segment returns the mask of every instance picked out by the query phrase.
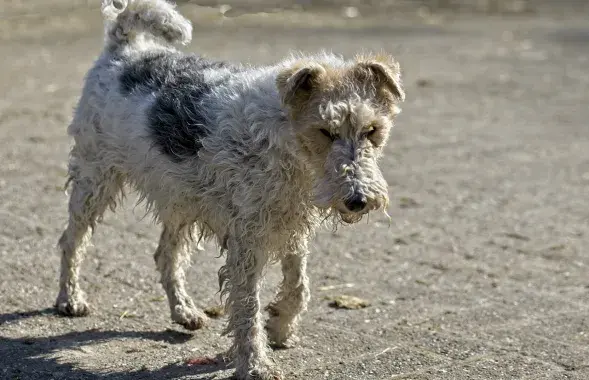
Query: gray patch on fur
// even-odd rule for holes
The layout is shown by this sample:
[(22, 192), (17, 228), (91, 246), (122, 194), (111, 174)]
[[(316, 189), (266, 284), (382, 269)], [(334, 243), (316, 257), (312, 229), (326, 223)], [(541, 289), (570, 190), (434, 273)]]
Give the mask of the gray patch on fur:
[[(193, 55), (183, 55), (179, 53), (161, 52), (154, 52), (128, 63), (119, 78), (121, 92), (126, 95), (138, 92), (155, 94), (155, 101), (148, 113), (149, 130), (154, 144), (158, 150), (175, 162), (181, 162), (187, 158), (194, 157), (202, 146), (201, 140), (208, 134), (205, 115), (206, 111), (206, 99), (214, 87), (221, 85), (227, 82), (232, 74), (240, 69), (224, 62), (212, 61)], [(218, 69), (226, 69), (226, 75), (216, 75), (213, 81), (205, 79), (204, 70), (214, 70), (218, 73)]]

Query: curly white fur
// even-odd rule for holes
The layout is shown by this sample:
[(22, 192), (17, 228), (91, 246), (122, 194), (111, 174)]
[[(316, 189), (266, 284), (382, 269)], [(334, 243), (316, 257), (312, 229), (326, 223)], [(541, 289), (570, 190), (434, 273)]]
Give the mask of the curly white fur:
[[(180, 137), (173, 124), (154, 130), (154, 111), (159, 101), (167, 96), (158, 76), (144, 63), (155, 57), (181, 77), (185, 73), (177, 68), (184, 58), (167, 43), (190, 41), (191, 24), (164, 0), (103, 1), (107, 37), (104, 51), (88, 74), (83, 92), (68, 132), (74, 140), (69, 167), (70, 184), (69, 223), (58, 243), (62, 253), (60, 291), (55, 305), (62, 314), (78, 316), (89, 312), (78, 276), (88, 232), (108, 207), (115, 207), (125, 184), (131, 184), (164, 228), (154, 257), (168, 298), (173, 321), (195, 330), (206, 324), (206, 315), (193, 304), (185, 289), (184, 270), (188, 261), (186, 246), (190, 237), (215, 238), (228, 259), (218, 273), (229, 316), (226, 332), (235, 338), (232, 351), (238, 379), (275, 379), (281, 376), (268, 360), (265, 329), (271, 342), (279, 346), (294, 344), (296, 325), (310, 298), (306, 273), (307, 241), (318, 225), (330, 215), (334, 221), (355, 222), (369, 211), (387, 207), (387, 185), (376, 163), (391, 129), (397, 102), (404, 98), (397, 64), (388, 56), (359, 57), (356, 61), (346, 61), (334, 55), (292, 56), (275, 65), (259, 68), (240, 66), (232, 68), (191, 58), (191, 63), (202, 65), (190, 87), (206, 107), (190, 109), (188, 102), (180, 107), (194, 122), (185, 127), (195, 135), (183, 143), (194, 150), (189, 151), (182, 144), (167, 146), (168, 151), (156, 148), (158, 135), (162, 145)], [(280, 260), (284, 279), (275, 301), (267, 307), (271, 318), (263, 328), (259, 291), (265, 266)], [(126, 74), (131, 83), (123, 83)]]

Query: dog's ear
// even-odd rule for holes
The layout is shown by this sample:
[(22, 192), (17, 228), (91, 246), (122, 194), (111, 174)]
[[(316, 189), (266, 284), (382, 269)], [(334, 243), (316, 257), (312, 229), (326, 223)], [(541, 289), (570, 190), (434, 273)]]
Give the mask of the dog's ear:
[(279, 73), (277, 77), (276, 82), (283, 104), (295, 107), (299, 106), (309, 99), (314, 91), (316, 91), (320, 83), (321, 76), (325, 73), (325, 69), (321, 65), (309, 63), (305, 65), (286, 69)]
[(379, 91), (379, 94), (385, 97), (385, 100), (389, 100), (393, 102), (405, 101), (405, 93), (402, 84), (399, 64), (390, 55), (377, 55), (379, 56), (361, 57), (357, 58), (357, 64), (353, 67), (353, 72), (355, 79), (361, 82), (374, 84)]

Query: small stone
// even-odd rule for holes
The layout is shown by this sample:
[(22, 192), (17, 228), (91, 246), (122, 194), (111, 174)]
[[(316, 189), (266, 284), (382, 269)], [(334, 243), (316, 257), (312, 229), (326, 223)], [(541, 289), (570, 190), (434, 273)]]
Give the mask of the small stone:
[(416, 81), (416, 85), (419, 87), (429, 87), (433, 86), (433, 81), (429, 79), (423, 78), (421, 78)]
[(223, 4), (219, 6), (219, 11), (222, 15), (226, 15), (224, 14), (228, 12), (228, 11), (232, 9), (233, 8), (229, 5), (227, 4)]
[(330, 302), (329, 306), (335, 308), (340, 309), (344, 309), (355, 310), (365, 308), (371, 304), (367, 301), (357, 297), (345, 295), (335, 296), (335, 297), (331, 298), (332, 302)]
[(214, 305), (204, 309), (205, 314), (211, 318), (217, 318), (222, 317), (225, 313), (224, 307), (221, 305)]
[(343, 11), (343, 15), (348, 18), (355, 18), (360, 16), (359, 10), (355, 7), (349, 6), (348, 7), (344, 7), (342, 11)]

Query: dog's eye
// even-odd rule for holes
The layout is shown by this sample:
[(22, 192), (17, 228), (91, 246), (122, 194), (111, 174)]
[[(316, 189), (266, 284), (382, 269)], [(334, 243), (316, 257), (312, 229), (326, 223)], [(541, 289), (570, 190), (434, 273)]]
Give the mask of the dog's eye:
[(332, 141), (335, 140), (335, 136), (331, 134), (328, 130), (324, 129), (320, 129), (320, 132), (325, 136), (331, 139)]
[(364, 139), (365, 138), (369, 138), (373, 136), (376, 133), (376, 129), (373, 125), (369, 126), (363, 134)]

